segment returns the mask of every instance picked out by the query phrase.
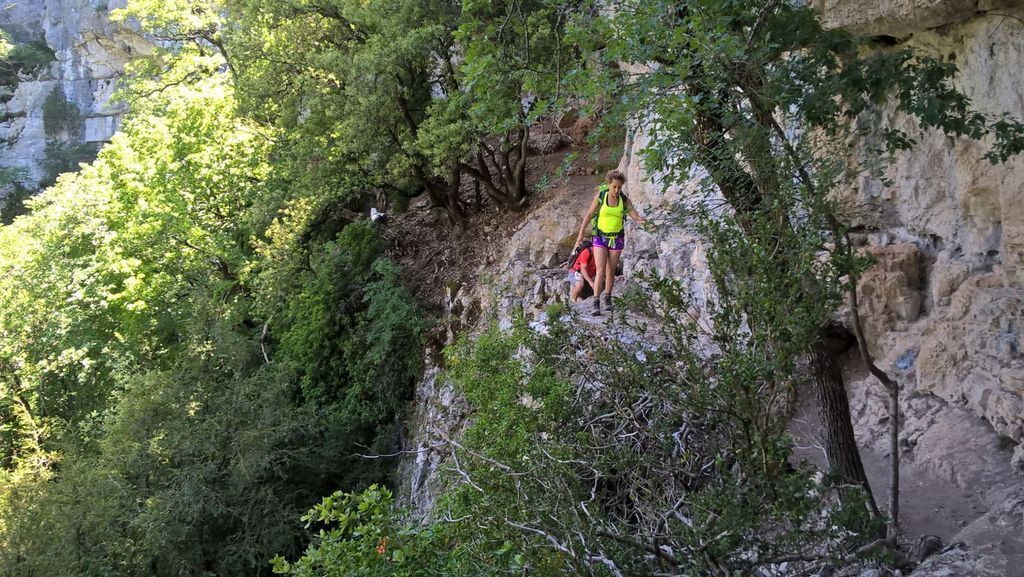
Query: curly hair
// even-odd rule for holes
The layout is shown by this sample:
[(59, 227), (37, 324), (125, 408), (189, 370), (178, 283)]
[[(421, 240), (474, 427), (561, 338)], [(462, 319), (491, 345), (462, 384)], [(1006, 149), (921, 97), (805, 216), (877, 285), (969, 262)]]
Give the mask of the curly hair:
[(606, 177), (606, 181), (609, 183), (616, 180), (624, 184), (626, 183), (626, 177), (624, 173), (616, 169), (614, 169), (607, 172)]

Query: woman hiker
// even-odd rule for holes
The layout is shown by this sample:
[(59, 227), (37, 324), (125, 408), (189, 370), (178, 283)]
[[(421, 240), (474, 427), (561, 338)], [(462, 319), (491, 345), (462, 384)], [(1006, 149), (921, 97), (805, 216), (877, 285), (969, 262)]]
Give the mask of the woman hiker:
[(593, 250), (597, 268), (594, 289), (593, 315), (601, 315), (601, 299), (608, 311), (612, 308), (612, 295), (617, 267), (624, 244), (624, 222), (626, 214), (643, 227), (648, 221), (640, 216), (622, 192), (626, 179), (624, 174), (616, 169), (606, 174), (606, 183), (599, 187), (591, 205), (582, 222), (576, 243), (577, 248), (583, 240), (587, 227), (596, 213), (597, 217), (596, 228), (593, 232)]

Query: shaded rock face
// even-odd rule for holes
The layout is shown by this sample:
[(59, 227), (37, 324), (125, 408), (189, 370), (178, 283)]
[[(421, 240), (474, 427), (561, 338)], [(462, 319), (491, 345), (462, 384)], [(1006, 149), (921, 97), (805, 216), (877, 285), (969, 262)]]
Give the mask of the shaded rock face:
[[(445, 440), (458, 437), (465, 424), (467, 409), (466, 403), (455, 390), (452, 384), (440, 377), (439, 359), (431, 359), (430, 366), (415, 391), (417, 402), (403, 432), (402, 445), (405, 449), (396, 476), (399, 480), (399, 494), (411, 511), (420, 516), (432, 511), (444, 481), (441, 477), (442, 464), (450, 456), (450, 446)], [(427, 351), (429, 361), (431, 351)]]
[(0, 28), (8, 32), (16, 42), (27, 42), (38, 39), (41, 35), (44, 10), (44, 1), (29, 2), (14, 0), (2, 0), (0, 4)]
[[(78, 160), (88, 161), (100, 144), (109, 140), (118, 128), (126, 107), (110, 101), (127, 63), (151, 51), (151, 45), (129, 27), (109, 21), (110, 11), (123, 7), (127, 0), (0, 0), (0, 28), (20, 43), (42, 42), (53, 51), (55, 59), (47, 69), (8, 88), (14, 94), (0, 108), (0, 168), (24, 169), (25, 173), (20, 180), (29, 189), (35, 188), (57, 170), (74, 166), (59, 167), (52, 162), (58, 150), (78, 146)], [(63, 92), (64, 106), (76, 113), (75, 123), (55, 133), (46, 134), (44, 105), (56, 89)]]
[(1000, 575), (1008, 577), (1024, 577), (1024, 486), (1000, 495), (999, 501), (988, 513), (967, 526), (957, 537), (958, 541), (970, 546), (972, 551), (983, 556), (986, 565), (993, 568)]
[(1004, 493), (990, 511), (967, 526), (958, 534), (955, 543), (927, 559), (911, 573), (911, 577), (1024, 577), (1024, 486)]
[(930, 29), (971, 18), (977, 14), (1013, 6), (1018, 3), (1013, 0), (812, 0), (811, 4), (821, 15), (826, 27), (844, 27), (854, 32), (869, 35), (902, 38)]
[[(885, 122), (920, 136), (917, 148), (898, 157), (888, 174), (892, 187), (866, 177), (838, 195), (844, 219), (864, 231), (858, 234), (863, 247), (878, 263), (862, 277), (859, 288), (868, 345), (882, 368), (899, 379), (905, 390), (903, 407), (908, 424), (902, 443), (915, 451), (918, 463), (964, 486), (986, 479), (989, 483), (1009, 470), (1013, 447), (1024, 443), (1024, 226), (1024, 156), (995, 166), (982, 158), (991, 143), (949, 138), (937, 132), (922, 133), (911, 120), (881, 109), (868, 122)], [(956, 83), (980, 111), (1024, 116), (1024, 7), (1018, 3), (971, 0), (822, 0), (815, 4), (827, 24), (878, 36), (891, 36), (927, 54), (957, 63), (961, 71)], [(661, 227), (656, 236), (637, 231), (627, 252), (626, 275), (648, 269), (684, 280), (696, 301), (707, 298), (710, 284), (699, 238), (682, 227)], [(696, 184), (668, 188), (645, 169), (637, 156), (649, 138), (641, 132), (632, 135), (620, 167), (628, 176), (627, 192), (647, 216), (661, 217), (696, 193)], [(878, 384), (860, 375), (857, 361), (851, 358), (848, 374), (861, 441), (883, 448), (886, 421), (885, 404), (873, 400)], [(851, 161), (861, 152), (852, 150)]]
[(863, 302), (864, 326), (870, 349), (884, 369), (900, 377), (906, 392), (912, 395), (931, 395), (954, 407), (961, 407), (984, 419), (996, 433), (1018, 444), (1024, 441), (1024, 357), (1018, 345), (1024, 336), (1024, 289), (999, 266), (990, 272), (983, 268), (973, 270), (963, 261), (938, 263), (926, 268), (925, 263), (931, 256), (913, 243), (902, 243), (897, 245), (869, 248), (878, 263), (864, 275), (859, 285)]
[(1014, 574), (1002, 572), (1003, 567), (1001, 563), (991, 557), (965, 547), (960, 546), (951, 548), (936, 555), (927, 560), (910, 574), (914, 577), (1007, 577)]
[[(887, 188), (866, 178), (839, 199), (851, 209), (846, 218), (867, 230), (868, 250), (879, 262), (860, 282), (869, 346), (885, 370), (899, 376), (906, 390), (907, 420), (914, 421), (913, 407), (919, 397), (928, 397), (935, 426), (947, 420), (963, 423), (976, 416), (987, 428), (988, 453), (1007, 457), (1012, 451), (999, 449), (1024, 444), (1024, 245), (1024, 201), (1024, 157), (994, 166), (982, 158), (988, 143), (925, 133), (914, 151), (901, 155), (888, 174), (895, 185)], [(819, 4), (827, 22), (850, 25), (864, 33), (894, 35), (927, 54), (956, 62), (961, 71), (956, 84), (980, 111), (1024, 117), (1024, 96), (1019, 87), (1024, 78), (1024, 9), (1019, 3), (948, 0), (865, 2), (826, 0)], [(920, 458), (953, 479), (957, 456), (946, 448)], [(948, 436), (947, 446), (965, 442), (975, 455), (959, 455), (968, 461), (977, 455), (977, 437), (956, 439), (951, 428), (946, 436), (922, 431), (923, 438)], [(916, 133), (913, 122), (884, 110), (876, 114), (899, 127)]]

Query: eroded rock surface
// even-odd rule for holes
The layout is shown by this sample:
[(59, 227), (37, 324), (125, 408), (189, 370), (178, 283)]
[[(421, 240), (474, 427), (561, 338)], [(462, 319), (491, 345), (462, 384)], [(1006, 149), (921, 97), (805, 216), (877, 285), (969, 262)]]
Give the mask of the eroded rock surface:
[[(866, 177), (839, 194), (844, 219), (859, 229), (861, 248), (877, 260), (858, 285), (868, 345), (880, 366), (901, 383), (902, 432), (899, 440), (905, 464), (951, 482), (993, 507), (990, 514), (1005, 520), (999, 495), (1024, 481), (1024, 248), (1024, 159), (1020, 155), (995, 166), (983, 158), (991, 143), (951, 138), (935, 132), (921, 132), (913, 121), (884, 108), (865, 121), (901, 128), (918, 138), (917, 148), (899, 156), (887, 175), (892, 185)], [(977, 0), (820, 0), (815, 3), (827, 25), (846, 26), (873, 36), (886, 36), (942, 60), (955, 62), (961, 71), (955, 83), (981, 112), (1024, 116), (1024, 7), (1020, 3)], [(708, 281), (699, 239), (678, 226), (653, 238), (635, 235), (636, 268), (650, 267), (687, 282), (696, 299), (705, 294)], [(849, 355), (846, 373), (858, 438), (863, 445), (882, 457), (888, 453), (886, 396), (878, 383), (867, 376), (855, 355)], [(1023, 565), (1020, 558), (998, 557), (1016, 551), (1016, 542), (1006, 541), (1002, 551), (980, 547), (982, 538), (962, 538), (971, 548), (952, 550), (914, 575), (1002, 575)], [(627, 194), (652, 210), (684, 201), (695, 191), (666, 187), (636, 159), (647, 136), (634, 133), (620, 167), (630, 178)], [(1020, 532), (1019, 526), (1000, 524), (987, 516), (974, 522), (991, 527), (974, 535)]]
[[(25, 169), (21, 182), (30, 189), (54, 176), (56, 149), (79, 146), (80, 160), (88, 160), (98, 146), (109, 139), (119, 127), (126, 108), (123, 103), (110, 102), (127, 63), (149, 52), (153, 46), (129, 26), (111, 22), (110, 11), (126, 6), (126, 0), (38, 0), (30, 3), (20, 0), (0, 0), (0, 27), (16, 41), (24, 43), (42, 42), (54, 52), (55, 60), (35, 77), (21, 79), (16, 86), (6, 88), (14, 94), (0, 108), (0, 168)], [(44, 103), (57, 90), (62, 90), (66, 102), (80, 117), (69, 130), (47, 135), (44, 124)]]

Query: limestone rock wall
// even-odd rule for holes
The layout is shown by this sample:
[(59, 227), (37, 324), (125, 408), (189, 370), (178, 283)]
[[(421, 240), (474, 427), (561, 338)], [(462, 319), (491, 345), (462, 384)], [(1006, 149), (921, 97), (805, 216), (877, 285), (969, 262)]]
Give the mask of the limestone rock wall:
[[(27, 171), (23, 183), (31, 189), (47, 176), (48, 142), (68, 146), (92, 143), (97, 146), (110, 138), (118, 128), (125, 109), (123, 104), (110, 102), (126, 63), (151, 51), (151, 44), (129, 27), (110, 21), (110, 12), (125, 5), (125, 0), (0, 0), (0, 27), (18, 42), (44, 42), (54, 53), (55, 59), (48, 68), (34, 77), (20, 79), (9, 101), (0, 105), (0, 168), (18, 168)], [(80, 121), (70, 132), (53, 135), (45, 134), (43, 105), (54, 90), (63, 89), (67, 102), (79, 112)]]
[[(1024, 157), (994, 166), (982, 158), (987, 144), (930, 133), (919, 139), (920, 146), (899, 158), (890, 171), (891, 187), (866, 179), (843, 194), (851, 222), (864, 226), (869, 249), (880, 262), (860, 282), (870, 320), (867, 340), (885, 369), (899, 375), (909, 388), (908, 402), (916, 396), (930, 396), (983, 419), (992, 429), (992, 446), (1024, 444), (1024, 199)], [(942, 0), (930, 2), (848, 2), (828, 0), (823, 8), (826, 19), (839, 24), (849, 18), (864, 33), (893, 35), (925, 53), (956, 62), (961, 71), (956, 83), (980, 110), (991, 113), (1005, 112), (1024, 119), (1024, 7), (1019, 3)], [(915, 128), (910, 120), (881, 111), (889, 122), (907, 129)]]
[[(1024, 442), (1024, 160), (1020, 155), (996, 166), (983, 159), (988, 143), (947, 137), (935, 132), (922, 134), (916, 149), (899, 157), (889, 173), (892, 187), (866, 177), (840, 196), (847, 220), (863, 230), (859, 240), (879, 262), (859, 283), (869, 346), (884, 368), (906, 384), (905, 409), (912, 421), (922, 409), (929, 418), (914, 420), (916, 432), (908, 433), (905, 445), (913, 453), (917, 439), (925, 439), (917, 459), (945, 477), (966, 485), (977, 479), (954, 462), (964, 441), (955, 434), (966, 426), (974, 431), (971, 447), (983, 446), (1005, 465)], [(981, 111), (1024, 117), (1024, 9), (1019, 2), (989, 2), (974, 0), (822, 0), (815, 3), (826, 23), (871, 35), (885, 35), (938, 58), (955, 61), (961, 71), (956, 84)], [(682, 229), (652, 236), (638, 230), (632, 237), (626, 273), (650, 267), (687, 281), (696, 298), (703, 298), (708, 281), (699, 238)], [(688, 191), (662, 186), (657, 175), (648, 174), (637, 157), (647, 138), (643, 133), (632, 135), (620, 167), (629, 176), (628, 195), (655, 217), (687, 198)], [(851, 361), (850, 374), (861, 439), (868, 445), (884, 436), (884, 404), (872, 394), (873, 382), (859, 374)], [(880, 109), (875, 118), (919, 134), (911, 120)], [(976, 423), (945, 427), (948, 434), (929, 433), (929, 427), (968, 419)], [(980, 477), (995, 473), (978, 464)]]

